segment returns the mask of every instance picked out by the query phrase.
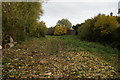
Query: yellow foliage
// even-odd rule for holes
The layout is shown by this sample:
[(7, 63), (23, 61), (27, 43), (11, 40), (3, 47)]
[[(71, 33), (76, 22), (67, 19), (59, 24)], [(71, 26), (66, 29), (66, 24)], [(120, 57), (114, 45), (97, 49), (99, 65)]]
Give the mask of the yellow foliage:
[(15, 77), (13, 76), (15, 75), (10, 75), (11, 78)]
[(115, 28), (116, 30), (116, 28), (118, 24), (116, 18), (117, 17), (110, 16), (100, 15), (96, 23), (95, 24), (95, 29), (99, 29), (101, 33), (102, 35), (103, 33), (103, 35), (111, 33)]
[(54, 35), (62, 35), (66, 34), (67, 31), (65, 27), (61, 27), (57, 25), (55, 28)]

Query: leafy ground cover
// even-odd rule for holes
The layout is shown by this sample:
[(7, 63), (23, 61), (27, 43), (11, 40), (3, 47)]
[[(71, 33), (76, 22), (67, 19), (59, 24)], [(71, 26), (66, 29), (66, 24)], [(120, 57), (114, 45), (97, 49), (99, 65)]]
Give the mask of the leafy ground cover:
[(76, 36), (72, 36), (66, 35), (68, 36), (47, 36), (44, 38), (33, 38), (26, 41), (20, 44), (18, 44), (14, 47), (9, 49), (4, 49), (3, 52), (3, 77), (6, 78), (33, 78), (62, 78), (60, 77), (69, 78), (79, 78), (83, 77), (88, 78), (95, 78), (99, 77), (104, 78), (112, 78), (119, 77), (118, 68), (118, 56), (120, 52), (116, 49), (113, 49), (108, 46), (104, 46), (98, 43), (88, 42), (79, 40)]

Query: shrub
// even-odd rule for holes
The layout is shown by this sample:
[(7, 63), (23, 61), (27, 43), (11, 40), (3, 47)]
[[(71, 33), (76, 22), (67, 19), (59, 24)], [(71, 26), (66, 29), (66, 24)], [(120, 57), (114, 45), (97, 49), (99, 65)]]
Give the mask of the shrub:
[(55, 28), (54, 27), (50, 27), (49, 29), (48, 27), (48, 31), (47, 34), (50, 35), (54, 35), (54, 32)]
[(55, 26), (54, 36), (55, 35), (62, 35), (66, 34), (67, 31), (65, 27), (61, 27), (57, 25), (58, 26)]
[(116, 29), (118, 24), (117, 19), (116, 17), (112, 16), (99, 15), (97, 20), (95, 24), (95, 28), (93, 29), (101, 31), (100, 32), (100, 40), (98, 41), (103, 41), (108, 43), (111, 42), (111, 36), (112, 32)]
[(74, 34), (78, 35), (78, 28), (80, 27), (85, 23), (80, 23), (82, 24), (77, 24), (72, 26), (72, 28), (77, 32)]
[(111, 33), (112, 33), (113, 30), (116, 29), (118, 23), (117, 22), (116, 17), (110, 16), (100, 15), (96, 23), (95, 24), (95, 29), (99, 29), (101, 33), (101, 35), (107, 35)]
[(116, 29), (118, 24), (116, 18), (116, 17), (111, 16), (107, 16), (99, 14), (99, 15), (93, 18), (94, 19), (89, 19), (85, 21), (85, 22), (78, 30), (79, 35), (78, 36), (82, 39), (92, 41), (106, 42), (110, 42), (111, 38), (111, 36), (112, 32)]
[(120, 17), (117, 17), (117, 20), (119, 24), (120, 22)]
[(119, 41), (120, 43), (120, 34), (119, 36), (120, 32), (120, 25), (119, 27), (115, 29), (112, 33), (112, 37), (113, 41)]
[(120, 34), (119, 36), (120, 32), (120, 27), (119, 27), (115, 29), (112, 34), (112, 42), (111, 46), (120, 50)]
[(37, 37), (45, 37), (45, 36), (47, 33), (47, 28), (44, 22), (42, 20), (41, 22), (37, 24), (35, 28), (32, 32), (32, 34), (31, 32), (32, 36)]
[(95, 32), (96, 33), (98, 32), (94, 31), (94, 22), (95, 24), (94, 19), (89, 19), (87, 20), (86, 20), (84, 24), (80, 27), (78, 29), (78, 34), (79, 38), (84, 40), (93, 41), (94, 40), (94, 36), (96, 36)]
[(120, 24), (118, 24), (120, 19), (120, 18), (112, 16), (107, 16), (99, 14), (99, 15), (94, 17), (93, 19), (89, 19), (84, 22), (83, 25), (78, 28), (78, 35), (80, 39), (90, 41), (94, 41), (99, 42), (103, 44), (108, 44), (115, 48), (116, 48), (120, 50), (120, 35), (119, 37), (120, 31)]

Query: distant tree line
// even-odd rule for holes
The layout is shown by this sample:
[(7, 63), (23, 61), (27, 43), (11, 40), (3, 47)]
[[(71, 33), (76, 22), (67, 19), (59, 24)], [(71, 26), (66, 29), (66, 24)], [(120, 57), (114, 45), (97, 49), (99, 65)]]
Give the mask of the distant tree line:
[(92, 41), (95, 42), (99, 42), (103, 44), (109, 44), (111, 46), (120, 50), (120, 35), (119, 37), (120, 33), (120, 17), (113, 16), (103, 15), (105, 14), (100, 14), (94, 17), (95, 18), (85, 20), (85, 22), (81, 24), (78, 24), (73, 26), (74, 30), (76, 30), (78, 37), (82, 40)]
[(51, 35), (58, 35), (56, 36), (65, 35), (67, 33), (67, 29), (68, 30), (72, 27), (72, 23), (67, 19), (60, 19), (62, 20), (58, 20), (58, 21), (55, 26), (56, 27), (52, 27), (48, 28), (48, 34)]
[[(80, 24), (77, 24), (72, 26), (72, 24), (68, 19), (64, 19), (58, 20), (58, 21), (54, 27), (47, 28), (47, 27), (43, 21), (39, 22), (38, 19), (39, 21), (40, 16), (42, 16), (43, 12), (42, 7), (42, 3), (38, 2), (3, 2), (2, 5), (2, 34), (3, 44), (9, 43), (9, 37), (11, 37), (16, 41), (18, 42), (25, 41), (27, 37), (45, 37), (46, 34), (53, 35), (57, 35), (57, 36), (61, 35), (65, 35), (66, 34), (68, 30), (74, 29), (76, 31), (76, 35), (82, 40), (90, 41), (95, 42), (99, 42), (103, 44), (108, 44), (115, 48), (119, 49), (120, 51), (120, 35), (119, 37), (120, 31), (120, 17), (104, 15), (105, 14), (100, 14), (96, 16), (93, 18), (85, 20), (85, 22)], [(1, 18), (1, 13), (0, 16)]]

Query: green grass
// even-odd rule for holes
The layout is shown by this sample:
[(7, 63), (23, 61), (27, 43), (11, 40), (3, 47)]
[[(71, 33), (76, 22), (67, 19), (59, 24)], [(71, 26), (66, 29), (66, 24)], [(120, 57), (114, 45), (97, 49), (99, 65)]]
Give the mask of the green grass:
[[(96, 56), (101, 60), (97, 62), (95, 62), (94, 66), (90, 67), (93, 68), (97, 63), (100, 67), (103, 61), (110, 63), (110, 65), (115, 67), (117, 70), (118, 66), (118, 55), (120, 52), (120, 51), (119, 51), (108, 46), (105, 46), (99, 43), (93, 42), (89, 42), (80, 40), (77, 36), (70, 35), (66, 35), (64, 36), (48, 36), (41, 38), (31, 38), (26, 41), (16, 45), (15, 47), (8, 49), (3, 50), (3, 62), (2, 62), (4, 70), (3, 73), (4, 77), (7, 77), (12, 76), (13, 78), (13, 75), (17, 77), (30, 77), (31, 75), (35, 77), (36, 77), (36, 74), (42, 74), (47, 71), (47, 72), (51, 71), (55, 76), (56, 72), (60, 74), (64, 72), (62, 72), (63, 67), (67, 70), (62, 75), (66, 76), (67, 75), (72, 76), (76, 74), (80, 76), (82, 76), (78, 74), (83, 74), (83, 72), (79, 72), (79, 70), (75, 68), (79, 66), (82, 64), (84, 64), (84, 62), (79, 63), (80, 59), (85, 59), (87, 58), (83, 58), (84, 56), (88, 55), (88, 56), (92, 57), (92, 55)], [(97, 59), (94, 56), (93, 61), (90, 57), (90, 59), (94, 64), (94, 59)], [(43, 60), (47, 61), (47, 63), (44, 63), (40, 61)], [(35, 74), (32, 72), (35, 71)], [(85, 55), (82, 57), (81, 55), (82, 55)], [(91, 65), (89, 61), (88, 63)], [(101, 62), (101, 64), (98, 63)], [(69, 67), (69, 68), (67, 67), (68, 65)], [(86, 66), (85, 69), (87, 68), (88, 69)], [(85, 62), (87, 62), (86, 60)], [(80, 66), (79, 68), (81, 68)], [(79, 54), (80, 53), (80, 56)], [(71, 65), (72, 64), (74, 65)], [(29, 73), (31, 74), (28, 74)], [(27, 76), (24, 76), (25, 75)], [(59, 76), (60, 78), (60, 75)]]
[(116, 49), (114, 49), (109, 46), (105, 46), (99, 43), (95, 42), (89, 42), (80, 40), (77, 36), (70, 35), (67, 35), (63, 36), (52, 36), (55, 38), (59, 39), (64, 45), (63, 44), (65, 51), (76, 51), (74, 52), (84, 51), (89, 52), (93, 54), (99, 56), (97, 55), (101, 56), (107, 61), (111, 63), (116, 63), (114, 64), (115, 66), (117, 62), (118, 64), (118, 55), (120, 55), (120, 51), (119, 51)]
[[(112, 63), (114, 65), (118, 64), (118, 56), (120, 53), (120, 51), (116, 50), (118, 49), (114, 49), (109, 46), (105, 46), (99, 43), (95, 42), (89, 42), (80, 40), (77, 36), (71, 35), (67, 35), (63, 36), (46, 36), (46, 38), (42, 38), (38, 39), (39, 38), (32, 38), (35, 40), (45, 41), (43, 42), (46, 43), (47, 48), (47, 52), (46, 50), (42, 52), (44, 52), (47, 53), (51, 55), (51, 54), (55, 54), (59, 56), (59, 53), (62, 52), (68, 52), (72, 51), (78, 53), (76, 52), (83, 51), (89, 52), (97, 56), (101, 56), (102, 57), (108, 62)], [(49, 45), (49, 49), (48, 47)]]
[(115, 54), (113, 53), (118, 54), (120, 54), (120, 52), (116, 49), (112, 49), (111, 47), (107, 46), (103, 46), (102, 44), (95, 42), (91, 42), (83, 41), (77, 38), (77, 36), (70, 36), (72, 35), (68, 36), (69, 35), (65, 36), (54, 36), (59, 39), (67, 46), (72, 46), (70, 47), (76, 49), (77, 47), (78, 50), (82, 50), (92, 52), (98, 52), (102, 54), (107, 54), (105, 53), (109, 54), (107, 53), (111, 54)]
[[(107, 55), (105, 56), (109, 55), (108, 56), (112, 54), (118, 54), (116, 55), (120, 54), (120, 51), (116, 50), (118, 49), (114, 49), (108, 46), (105, 46), (99, 43), (95, 42), (91, 42), (83, 41), (77, 38), (77, 36), (65, 35), (67, 36), (52, 36), (53, 39), (54, 38), (58, 40), (60, 41), (58, 42), (61, 42), (63, 47), (66, 52), (68, 50), (73, 51), (77, 51), (77, 52), (82, 50), (83, 51), (91, 52), (98, 53), (102, 54), (103, 55)], [(46, 36), (48, 37), (52, 37), (50, 36)]]

